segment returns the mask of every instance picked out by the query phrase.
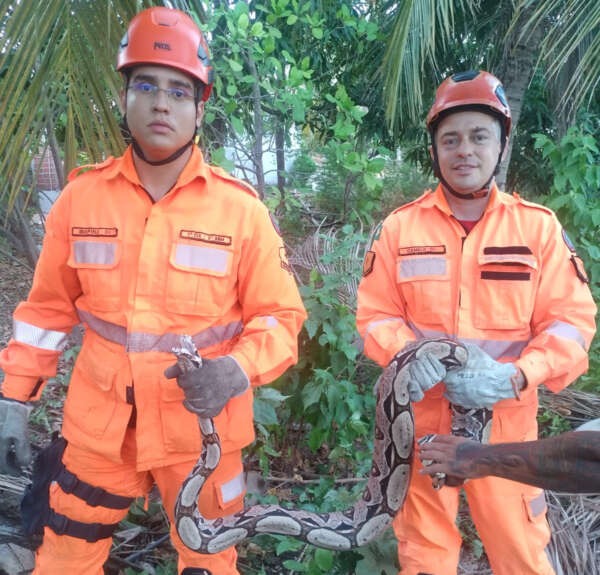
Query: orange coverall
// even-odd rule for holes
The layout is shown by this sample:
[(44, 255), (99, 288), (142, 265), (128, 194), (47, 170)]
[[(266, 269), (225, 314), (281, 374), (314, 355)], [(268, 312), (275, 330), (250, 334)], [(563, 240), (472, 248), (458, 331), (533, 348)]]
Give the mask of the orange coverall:
[[(144, 496), (153, 482), (158, 484), (171, 523), (177, 490), (198, 457), (201, 444), (197, 417), (183, 406), (184, 395), (175, 379), (167, 380), (162, 372), (176, 361), (171, 349), (180, 345), (180, 335), (191, 335), (201, 355), (208, 358), (231, 354), (241, 365), (253, 386), (269, 383), (297, 361), (297, 336), (306, 314), (286, 258), (283, 242), (267, 210), (250, 186), (203, 162), (201, 151), (196, 148), (174, 187), (155, 204), (142, 187), (133, 164), (131, 149), (89, 170), (76, 170), (48, 216), (44, 243), (28, 299), (16, 308), (14, 337), (0, 355), (0, 366), (6, 373), (2, 389), (4, 396), (25, 401), (40, 398), (44, 380), (56, 374), (58, 357), (73, 326), (83, 322), (86, 330), (66, 396), (62, 433), (69, 443), (62, 461), (81, 479), (117, 495)], [(242, 509), (244, 489), (240, 450), (254, 440), (252, 389), (232, 399), (215, 419), (224, 455), (211, 486), (203, 488), (201, 508), (207, 517), (226, 514)], [(91, 543), (67, 536), (60, 537), (47, 528), (37, 565), (40, 573), (100, 573), (110, 547), (110, 537)], [(115, 523), (128, 512), (89, 506), (51, 485), (51, 507), (73, 519), (85, 522)], [(234, 549), (205, 558), (186, 549), (172, 527), (172, 539), (180, 555), (179, 567), (204, 566), (221, 575), (237, 574)], [(53, 559), (44, 559), (51, 549)]]
[[(528, 384), (520, 400), (499, 401), (493, 409), (492, 443), (537, 439), (537, 386), (542, 383), (556, 393), (586, 371), (588, 364), (587, 352), (595, 331), (595, 307), (581, 262), (552, 211), (492, 188), (486, 212), (468, 235), (452, 214), (440, 187), (395, 210), (384, 222), (365, 259), (362, 279), (358, 291), (357, 327), (364, 339), (365, 353), (383, 367), (411, 340), (443, 336), (478, 345), (497, 360), (514, 362), (524, 371)], [(547, 575), (554, 572), (544, 552), (551, 533), (545, 517), (546, 506), (543, 492), (537, 488), (493, 477), (468, 481), (464, 486), (471, 513), (495, 575)], [(420, 572), (438, 575), (456, 575), (461, 541), (455, 521), (459, 500), (459, 489), (446, 487), (435, 492), (428, 476), (418, 474), (421, 465), (415, 461), (407, 502), (394, 521), (403, 575), (415, 575)], [(426, 393), (423, 401), (413, 404), (417, 438), (430, 433), (450, 434), (450, 410), (442, 382)]]

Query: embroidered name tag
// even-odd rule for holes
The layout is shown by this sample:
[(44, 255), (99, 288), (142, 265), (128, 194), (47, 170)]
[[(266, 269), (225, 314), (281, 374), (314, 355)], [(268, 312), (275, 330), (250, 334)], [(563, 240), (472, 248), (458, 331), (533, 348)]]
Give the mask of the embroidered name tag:
[(180, 230), (180, 237), (184, 239), (209, 243), (221, 245), (225, 245), (229, 246), (232, 242), (232, 237), (230, 236), (218, 234), (210, 234), (198, 231), (186, 230)]
[(72, 235), (76, 237), (118, 237), (118, 228), (93, 227), (72, 227)]
[(446, 254), (446, 247), (442, 245), (437, 246), (420, 246), (400, 247), (397, 254), (401, 256), (418, 255), (441, 254)]

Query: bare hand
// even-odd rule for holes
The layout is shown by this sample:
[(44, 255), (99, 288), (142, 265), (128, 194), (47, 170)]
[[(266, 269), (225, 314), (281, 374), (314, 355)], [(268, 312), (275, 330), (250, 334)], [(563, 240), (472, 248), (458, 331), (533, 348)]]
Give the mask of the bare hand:
[(419, 473), (432, 476), (438, 473), (444, 473), (447, 477), (445, 484), (449, 486), (461, 485), (465, 479), (475, 478), (484, 476), (476, 463), (477, 456), (484, 447), (478, 442), (461, 437), (450, 435), (438, 435), (429, 442), (419, 445), (419, 457), (425, 466)]

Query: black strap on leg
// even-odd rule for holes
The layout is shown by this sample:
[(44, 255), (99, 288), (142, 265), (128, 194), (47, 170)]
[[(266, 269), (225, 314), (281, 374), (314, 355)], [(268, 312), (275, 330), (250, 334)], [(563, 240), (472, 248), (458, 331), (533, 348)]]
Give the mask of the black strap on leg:
[(113, 524), (90, 523), (86, 523), (70, 519), (64, 515), (55, 512), (54, 510), (50, 509), (46, 523), (47, 526), (58, 535), (66, 535), (92, 542), (111, 537), (119, 524), (118, 522)]
[(181, 573), (181, 575), (212, 575), (212, 572), (208, 570), (203, 568), (191, 567), (186, 567)]
[(89, 505), (94, 507), (101, 506), (113, 509), (127, 509), (136, 498), (130, 497), (115, 495), (108, 492), (102, 488), (94, 486), (79, 479), (76, 475), (71, 472), (62, 464), (56, 480), (65, 493), (72, 494), (83, 500)]

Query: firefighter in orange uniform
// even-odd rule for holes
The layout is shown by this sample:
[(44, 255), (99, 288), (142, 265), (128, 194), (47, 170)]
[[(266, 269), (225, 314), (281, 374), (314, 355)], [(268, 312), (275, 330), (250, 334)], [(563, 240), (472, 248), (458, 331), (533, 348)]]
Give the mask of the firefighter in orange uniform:
[[(511, 117), (501, 82), (490, 73), (473, 71), (453, 75), (441, 83), (426, 121), (431, 137), (431, 155), (439, 185), (412, 202), (400, 207), (386, 218), (367, 255), (358, 292), (357, 327), (364, 338), (365, 353), (383, 367), (411, 341), (448, 336), (467, 345), (468, 359), (463, 369), (448, 372), (435, 356), (423, 356), (411, 369), (410, 397), (413, 402), (417, 436), (450, 433), (457, 407), (479, 425), (478, 415), (488, 412), (492, 419), (487, 438), (492, 443), (536, 440), (537, 387), (542, 384), (557, 393), (587, 370), (589, 346), (595, 332), (595, 307), (582, 263), (552, 210), (499, 191), (493, 179), (510, 135)], [(492, 476), (467, 482), (464, 489), (473, 519), (495, 575), (549, 575), (555, 573), (545, 553), (550, 536), (543, 490)], [(455, 523), (459, 502), (459, 488), (447, 486), (436, 491), (420, 465), (415, 465), (406, 503), (394, 522), (402, 574), (456, 575), (462, 538)]]
[[(145, 496), (156, 483), (171, 523), (171, 538), (179, 554), (178, 570), (186, 575), (237, 575), (235, 548), (208, 557), (189, 550), (181, 543), (173, 526), (173, 510), (179, 487), (197, 460), (201, 444), (197, 416), (213, 417), (222, 441), (223, 459), (200, 496), (200, 509), (207, 518), (230, 514), (243, 508), (244, 487), (241, 450), (253, 440), (252, 388), (272, 381), (297, 360), (297, 336), (306, 315), (286, 259), (282, 241), (266, 209), (250, 186), (205, 162), (194, 141), (214, 79), (208, 49), (200, 30), (186, 13), (157, 6), (139, 13), (131, 22), (119, 48), (117, 68), (125, 78), (121, 104), (132, 141), (122, 157), (112, 158), (87, 170), (74, 171), (48, 218), (46, 235), (29, 297), (14, 312), (14, 335), (0, 356), (0, 365), (5, 373), (0, 404), (0, 473), (28, 464), (30, 453), (25, 431), (31, 402), (39, 399), (46, 380), (56, 374), (57, 360), (71, 329), (81, 322), (86, 330), (66, 396), (62, 432), (67, 442), (58, 479), (51, 483), (42, 544), (37, 552), (35, 574), (101, 574), (110, 549), (112, 533), (135, 497)], [(190, 336), (203, 359), (202, 367), (182, 378), (166, 378), (164, 371), (176, 376), (174, 351)]]

